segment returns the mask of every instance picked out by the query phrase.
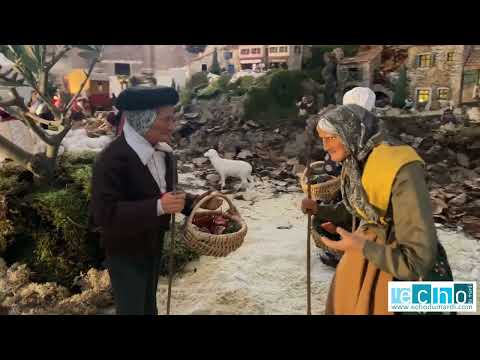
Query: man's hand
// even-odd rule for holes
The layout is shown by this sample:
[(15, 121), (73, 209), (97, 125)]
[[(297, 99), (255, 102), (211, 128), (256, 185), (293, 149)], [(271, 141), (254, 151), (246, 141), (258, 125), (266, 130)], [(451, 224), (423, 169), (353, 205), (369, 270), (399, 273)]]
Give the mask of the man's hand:
[(164, 194), (161, 199), (162, 208), (166, 214), (172, 214), (181, 212), (184, 208), (185, 206), (185, 202), (186, 194), (184, 193), (173, 193), (169, 192), (169, 193)]
[(301, 208), (302, 212), (305, 214), (315, 215), (317, 212), (317, 202), (314, 200), (306, 198), (305, 197), (302, 201)]
[(343, 251), (348, 251), (353, 250), (362, 251), (366, 241), (373, 240), (363, 233), (364, 232), (357, 231), (353, 233), (347, 231), (340, 227), (336, 227), (336, 232), (341, 236), (341, 240), (337, 241), (333, 241), (323, 236), (321, 239), (328, 247), (338, 250)]

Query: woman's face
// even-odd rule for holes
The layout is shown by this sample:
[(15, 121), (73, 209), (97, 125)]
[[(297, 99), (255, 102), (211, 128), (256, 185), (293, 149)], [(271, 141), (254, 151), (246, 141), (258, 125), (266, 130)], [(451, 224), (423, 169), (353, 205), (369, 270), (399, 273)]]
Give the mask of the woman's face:
[(336, 162), (340, 162), (346, 159), (348, 155), (348, 150), (343, 144), (339, 136), (326, 132), (322, 130), (318, 130), (318, 134), (322, 141), (324, 150), (328, 152), (332, 160)]

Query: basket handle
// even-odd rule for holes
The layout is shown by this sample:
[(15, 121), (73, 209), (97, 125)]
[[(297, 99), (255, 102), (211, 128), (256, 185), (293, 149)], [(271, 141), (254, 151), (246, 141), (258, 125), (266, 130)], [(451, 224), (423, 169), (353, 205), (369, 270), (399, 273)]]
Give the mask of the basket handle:
[(316, 161), (311, 163), (310, 162), (310, 166), (305, 168), (304, 172), (303, 173), (301, 178), (302, 180), (303, 182), (303, 180), (306, 176), (308, 169), (317, 164), (325, 162), (323, 161)]
[(191, 223), (194, 216), (194, 215), (201, 206), (202, 205), (213, 198), (219, 197), (225, 200), (234, 214), (238, 215), (239, 213), (237, 209), (231, 200), (226, 196), (218, 192), (214, 192), (207, 196), (206, 196), (199, 200), (192, 210), (190, 215), (187, 221), (189, 223)]

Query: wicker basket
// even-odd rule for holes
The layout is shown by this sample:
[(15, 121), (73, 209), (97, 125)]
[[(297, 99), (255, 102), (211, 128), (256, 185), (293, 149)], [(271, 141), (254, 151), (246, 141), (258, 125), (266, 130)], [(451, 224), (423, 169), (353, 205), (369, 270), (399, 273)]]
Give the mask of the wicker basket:
[(317, 247), (327, 251), (336, 255), (343, 255), (344, 252), (336, 249), (333, 249), (329, 247), (321, 240), (321, 236), (315, 228), (313, 225), (312, 228), (311, 235), (313, 239), (316, 246)]
[[(340, 189), (341, 181), (339, 176), (330, 180), (320, 184), (311, 184), (311, 198), (314, 200), (330, 200), (334, 198)], [(308, 167), (304, 172), (300, 178), (300, 182), (302, 187), (303, 192), (308, 195), (308, 186), (306, 182), (306, 176)], [(312, 167), (316, 164), (323, 163), (320, 161), (310, 163), (310, 167)]]
[[(184, 239), (186, 245), (191, 249), (200, 255), (208, 256), (221, 257), (226, 256), (237, 249), (241, 246), (247, 233), (248, 228), (245, 222), (240, 216), (238, 211), (229, 198), (219, 193), (214, 192), (200, 200), (196, 205), (187, 219), (185, 224)], [(234, 233), (217, 235), (199, 231), (193, 223), (193, 219), (197, 216), (214, 216), (221, 215), (231, 218), (234, 216), (241, 226), (240, 230)], [(227, 213), (220, 210), (206, 210), (198, 211), (203, 204), (215, 197), (219, 197), (226, 200), (230, 208)]]

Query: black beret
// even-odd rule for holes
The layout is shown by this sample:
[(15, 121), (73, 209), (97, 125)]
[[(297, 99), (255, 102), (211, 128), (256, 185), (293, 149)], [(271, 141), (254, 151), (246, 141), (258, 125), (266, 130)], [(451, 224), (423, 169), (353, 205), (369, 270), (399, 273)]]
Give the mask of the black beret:
[(146, 87), (137, 86), (135, 87), (129, 87), (120, 93), (116, 101), (116, 108), (121, 111), (129, 111), (153, 109), (158, 107), (171, 105), (172, 106), (176, 105), (180, 99), (177, 91), (171, 87), (164, 86)]

